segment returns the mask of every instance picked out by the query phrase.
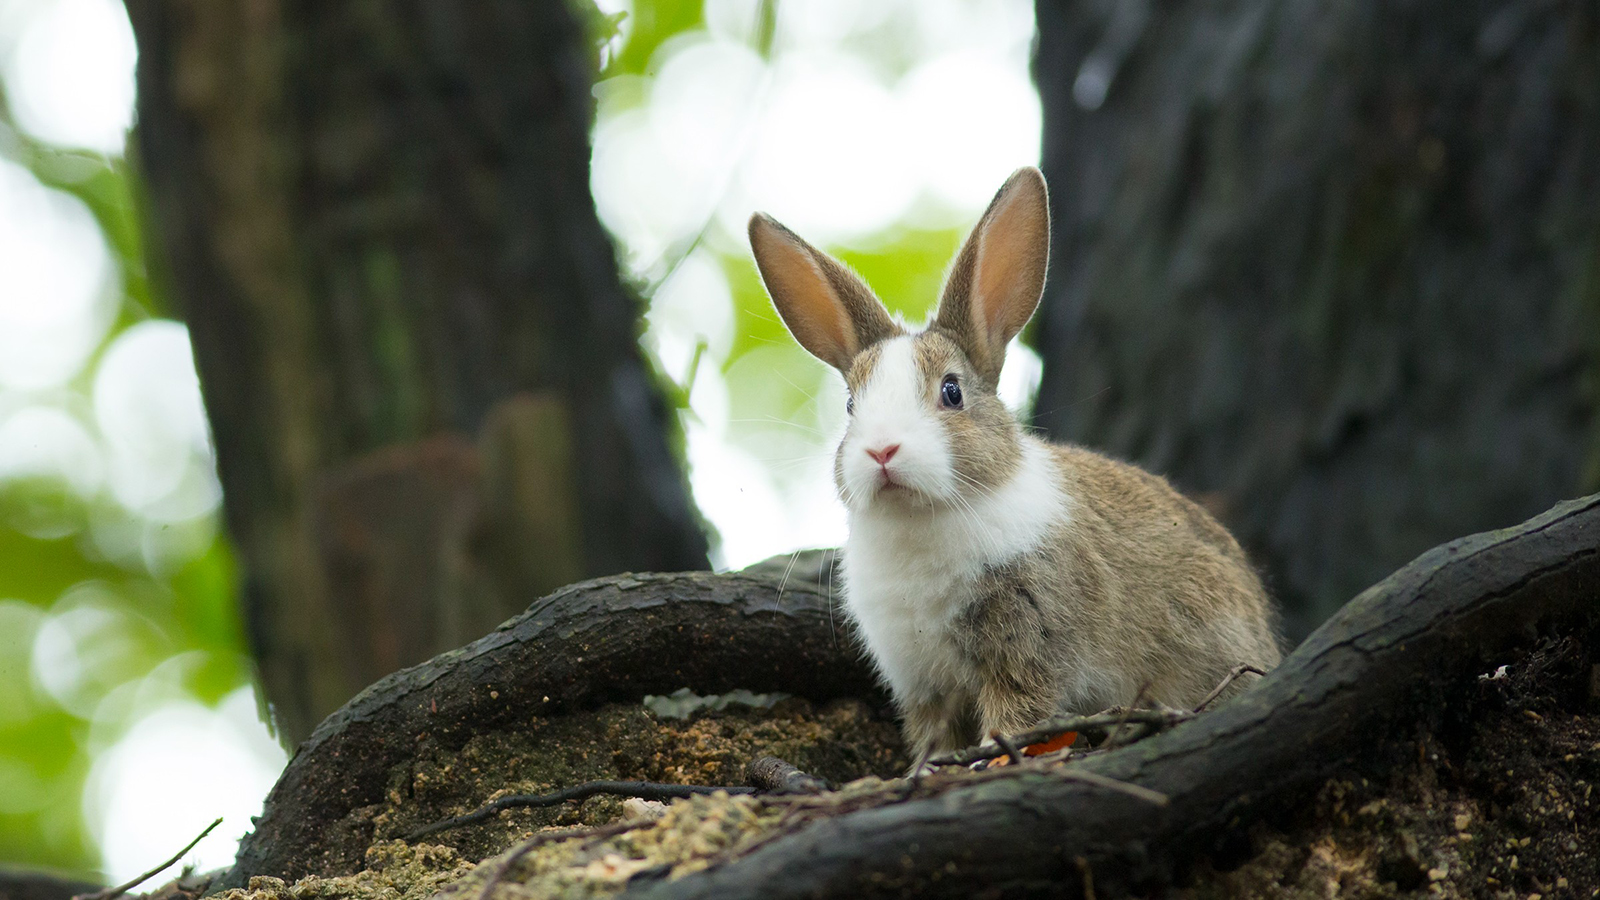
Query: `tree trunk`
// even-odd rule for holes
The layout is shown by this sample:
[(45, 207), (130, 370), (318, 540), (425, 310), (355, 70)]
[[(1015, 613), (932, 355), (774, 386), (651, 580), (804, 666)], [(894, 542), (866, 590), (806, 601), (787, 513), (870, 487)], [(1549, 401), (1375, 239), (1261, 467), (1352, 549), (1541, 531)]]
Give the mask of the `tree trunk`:
[(487, 632), (540, 593), (590, 574), (704, 568), (706, 543), (669, 444), (671, 420), (636, 344), (638, 304), (620, 283), (611, 246), (596, 217), (588, 187), (591, 68), (580, 29), (565, 3), (416, 4), (234, 4), (195, 0), (128, 0), (139, 43), (139, 145), (174, 290), (184, 301), (216, 447), (228, 526), (244, 558), (246, 614), (265, 688), (288, 738), (302, 740), (319, 720), (375, 679)]
[(1355, 592), (1427, 547), (1456, 534), (1505, 526), (1565, 497), (1600, 487), (1600, 5), (1591, 0), (1509, 5), (1488, 2), (1168, 4), (1134, 0), (1039, 0), (1036, 75), (1045, 112), (1044, 169), (1051, 183), (1056, 239), (1050, 282), (1035, 336), (1046, 361), (1035, 419), (1050, 433), (1138, 461), (1210, 501), (1264, 567), (1298, 638)]

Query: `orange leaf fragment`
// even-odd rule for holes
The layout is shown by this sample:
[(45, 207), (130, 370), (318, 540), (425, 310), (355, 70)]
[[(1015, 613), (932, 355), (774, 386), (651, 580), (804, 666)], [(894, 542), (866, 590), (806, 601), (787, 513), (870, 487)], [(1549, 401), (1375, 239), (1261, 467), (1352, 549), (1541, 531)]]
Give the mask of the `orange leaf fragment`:
[(1074, 731), (1068, 731), (1046, 741), (1025, 746), (1021, 750), (1023, 754), (1030, 757), (1042, 755), (1072, 746), (1078, 737), (1078, 733)]

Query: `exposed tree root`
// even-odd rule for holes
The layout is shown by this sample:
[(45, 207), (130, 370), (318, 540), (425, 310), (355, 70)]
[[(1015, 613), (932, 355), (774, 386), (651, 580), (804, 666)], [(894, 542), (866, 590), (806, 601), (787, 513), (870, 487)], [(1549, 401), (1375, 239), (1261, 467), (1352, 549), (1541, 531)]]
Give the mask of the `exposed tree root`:
[[(898, 799), (816, 820), (741, 857), (700, 873), (627, 891), (628, 897), (955, 897), (1077, 893), (1092, 881), (1101, 898), (1163, 886), (1196, 857), (1239, 843), (1248, 825), (1303, 799), (1356, 755), (1413, 735), (1417, 722), (1438, 718), (1466, 692), (1458, 689), (1549, 626), (1566, 626), (1588, 634), (1600, 618), (1600, 494), (1566, 503), (1516, 528), (1467, 537), (1436, 548), (1350, 602), (1253, 689), (1220, 708), (1145, 741), (1065, 766), (1019, 766), (958, 780), (932, 779)], [(1162, 807), (1073, 778), (1074, 770), (1161, 792), (1171, 801)]]
[(322, 723), (300, 748), (269, 796), (255, 830), (242, 841), (238, 860), (222, 887), (241, 887), (255, 874), (295, 879), (308, 874), (344, 874), (361, 868), (361, 856), (330, 837), (343, 816), (382, 797), (389, 768), (409, 758), (424, 735), (457, 746), (476, 734), (615, 701), (636, 700), (649, 693), (665, 694), (686, 685), (707, 693), (741, 688), (792, 693), (816, 700), (877, 695), (870, 668), (832, 623), (826, 587), (792, 576), (779, 595), (780, 580), (762, 575), (683, 573), (667, 575), (627, 575), (580, 583), (555, 592), (481, 640), (380, 680)]
[[(773, 798), (785, 811), (775, 832), (677, 880), (637, 880), (627, 897), (841, 897), (1072, 894), (1092, 888), (1100, 898), (1168, 885), (1199, 857), (1236, 852), (1252, 824), (1304, 802), (1338, 770), (1384, 754), (1463, 708), (1472, 682), (1552, 628), (1588, 638), (1600, 620), (1600, 494), (1564, 504), (1516, 528), (1468, 537), (1434, 549), (1351, 602), (1256, 686), (1216, 710), (1143, 723), (1155, 736), (1059, 765), (1045, 758), (976, 773), (955, 769), (865, 792)], [(786, 690), (819, 698), (871, 691), (870, 674), (848, 646), (833, 643), (823, 592), (791, 580), (779, 609), (774, 581), (746, 576), (688, 575), (602, 580), (559, 591), (487, 639), (381, 682), (324, 724), (292, 763), (231, 877), (354, 869), (360, 861), (319, 857), (319, 831), (381, 788), (382, 775), (427, 728), (456, 739), (509, 724), (532, 709), (543, 715), (688, 684), (702, 690)]]

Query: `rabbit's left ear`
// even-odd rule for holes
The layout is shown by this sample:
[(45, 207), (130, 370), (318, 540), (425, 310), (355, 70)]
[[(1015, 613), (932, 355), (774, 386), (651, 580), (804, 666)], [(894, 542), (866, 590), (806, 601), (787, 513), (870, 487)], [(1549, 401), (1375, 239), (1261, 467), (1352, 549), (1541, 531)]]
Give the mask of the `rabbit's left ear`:
[(749, 221), (749, 237), (760, 274), (778, 313), (799, 343), (815, 356), (845, 373), (856, 355), (876, 342), (903, 333), (881, 302), (861, 280), (843, 264), (809, 244), (772, 218), (757, 212)]
[(1049, 252), (1049, 216), (1046, 184), (1038, 168), (1028, 167), (1017, 170), (1002, 186), (958, 254), (947, 279), (933, 327), (949, 334), (968, 356), (980, 375), (994, 385), (1003, 365), (1006, 347), (1031, 317), (1042, 297)]

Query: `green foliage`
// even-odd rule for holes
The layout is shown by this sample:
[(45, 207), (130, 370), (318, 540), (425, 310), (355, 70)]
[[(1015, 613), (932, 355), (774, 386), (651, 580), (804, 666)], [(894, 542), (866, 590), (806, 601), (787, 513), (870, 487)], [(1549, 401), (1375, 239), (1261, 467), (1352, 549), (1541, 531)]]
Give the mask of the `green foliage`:
[[(758, 358), (766, 374), (754, 380), (729, 378), (734, 420), (777, 419), (813, 425), (818, 399), (809, 385), (816, 385), (825, 365), (806, 354), (793, 340), (771, 306), (752, 260), (745, 254), (731, 254), (722, 259), (735, 301), (735, 338), (733, 348), (722, 367), (728, 373), (748, 357)], [(964, 236), (959, 230), (931, 231), (900, 229), (880, 237), (871, 250), (824, 247), (859, 273), (890, 309), (918, 324), (935, 308), (946, 265)]]
[(932, 312), (937, 302), (947, 266), (957, 250), (964, 234), (962, 230), (926, 231), (902, 229), (882, 237), (872, 251), (842, 250), (836, 254), (864, 277), (891, 310), (902, 314), (910, 321), (919, 322)]
[[(231, 550), (220, 536), (177, 561), (107, 553), (96, 534), (120, 530), (160, 544), (164, 527), (122, 507), (104, 487), (86, 496), (58, 477), (6, 477), (0, 471), (0, 862), (44, 866), (87, 874), (96, 870), (100, 858), (85, 820), (84, 788), (96, 753), (109, 747), (146, 710), (131, 698), (158, 668), (179, 673), (165, 700), (189, 699), (213, 706), (251, 677), (236, 605), (236, 572)], [(126, 327), (156, 316), (170, 316), (173, 308), (152, 287), (145, 263), (145, 219), (141, 192), (126, 160), (41, 145), (13, 127), (0, 95), (0, 154), (25, 167), (42, 185), (80, 199), (98, 222), (119, 275), (115, 286), (121, 299), (110, 328), (79, 374), (61, 386), (32, 394), (0, 387), (0, 419), (19, 408), (41, 405), (66, 411), (94, 431), (90, 390), (101, 353)], [(201, 530), (216, 533), (214, 522)]]
[(601, 73), (603, 78), (623, 74), (649, 74), (658, 49), (670, 39), (700, 26), (703, 21), (704, 13), (702, 0), (655, 0), (651, 2), (636, 3), (625, 43)]
[(98, 222), (119, 264), (124, 298), (123, 315), (126, 322), (153, 316), (171, 316), (173, 311), (163, 303), (157, 304), (150, 287), (146, 271), (141, 207), (135, 202), (134, 178), (126, 161), (70, 151), (36, 151), (29, 162), (30, 168), (43, 184), (71, 194), (84, 202)]

